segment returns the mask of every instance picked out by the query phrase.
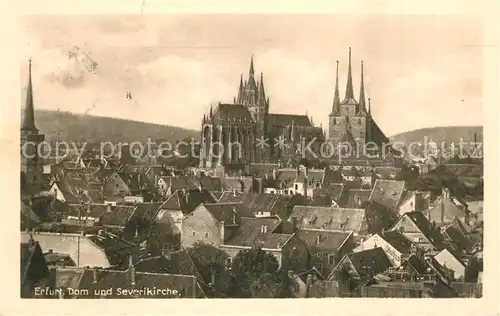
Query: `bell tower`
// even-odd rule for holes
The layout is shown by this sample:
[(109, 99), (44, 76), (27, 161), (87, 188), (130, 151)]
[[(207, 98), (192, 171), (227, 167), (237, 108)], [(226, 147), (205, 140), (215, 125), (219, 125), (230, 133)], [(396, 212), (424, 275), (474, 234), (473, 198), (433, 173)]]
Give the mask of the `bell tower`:
[(26, 96), (20, 132), (21, 136), (21, 180), (25, 190), (26, 189), (33, 193), (39, 192), (41, 190), (43, 182), (43, 161), (40, 156), (41, 152), (41, 144), (45, 141), (45, 136), (38, 131), (35, 124), (34, 110), (33, 93), (31, 70), (31, 58), (29, 64), (28, 81), (26, 89)]

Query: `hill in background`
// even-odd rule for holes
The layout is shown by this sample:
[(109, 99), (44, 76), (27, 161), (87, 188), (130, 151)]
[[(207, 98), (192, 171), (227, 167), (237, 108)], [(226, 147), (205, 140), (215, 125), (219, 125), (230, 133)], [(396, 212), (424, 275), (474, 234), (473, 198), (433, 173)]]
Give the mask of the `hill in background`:
[(426, 140), (427, 136), (427, 141), (444, 142), (448, 144), (453, 143), (459, 143), (461, 139), (465, 142), (474, 142), (474, 134), (477, 134), (477, 141), (479, 142), (483, 140), (483, 126), (447, 126), (443, 127), (424, 128), (406, 132), (400, 133), (389, 138), (393, 142), (402, 142), (405, 144), (409, 144), (413, 142), (418, 142), (423, 144)]
[(198, 131), (171, 126), (114, 118), (102, 117), (58, 111), (42, 110), (37, 110), (35, 114), (37, 127), (41, 133), (45, 134), (47, 141), (55, 141), (60, 133), (60, 141), (69, 141), (102, 142), (106, 141), (115, 142), (131, 142), (135, 141), (146, 142), (149, 138), (153, 141), (157, 140), (173, 142), (184, 139), (189, 137), (198, 138), (200, 134)]

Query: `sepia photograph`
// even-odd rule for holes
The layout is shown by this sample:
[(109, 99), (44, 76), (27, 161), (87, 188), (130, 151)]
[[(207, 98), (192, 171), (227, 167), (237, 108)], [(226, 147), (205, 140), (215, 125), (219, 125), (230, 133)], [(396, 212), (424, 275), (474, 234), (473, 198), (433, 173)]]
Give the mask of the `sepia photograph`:
[[(20, 182), (20, 299), (123, 299), (206, 298), (210, 299), (307, 298), (483, 298), (483, 190), (484, 60), (483, 19), (477, 15), (223, 14), (144, 14), (140, 12), (133, 15), (25, 15), (21, 17)], [(148, 7), (144, 0), (138, 11)]]

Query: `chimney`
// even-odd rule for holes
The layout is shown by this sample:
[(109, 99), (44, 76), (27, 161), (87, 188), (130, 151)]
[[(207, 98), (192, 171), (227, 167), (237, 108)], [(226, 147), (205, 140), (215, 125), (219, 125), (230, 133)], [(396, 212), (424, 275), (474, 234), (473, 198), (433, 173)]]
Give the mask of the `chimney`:
[(316, 237), (316, 244), (318, 244), (319, 245), (321, 241), (321, 236), (318, 234)]
[(237, 207), (233, 206), (233, 212), (232, 216), (233, 224), (236, 224), (236, 208)]
[(136, 274), (135, 268), (133, 264), (133, 259), (131, 254), (129, 257), (129, 268), (130, 278), (130, 282), (132, 286), (135, 286), (135, 276), (136, 278), (135, 272)]
[(92, 283), (95, 284), (97, 284), (98, 280), (98, 269), (99, 268), (95, 267), (93, 269), (93, 279)]
[(236, 197), (236, 189), (233, 189), (233, 196)]
[(220, 228), (220, 238), (224, 243), (225, 239), (225, 225), (224, 221), (221, 221), (220, 224), (221, 225)]
[(53, 252), (53, 249), (49, 249), (48, 252), (50, 254), (54, 253)]
[(277, 172), (276, 168), (273, 168), (272, 174), (273, 178), (273, 180), (276, 180), (277, 176)]
[(311, 288), (312, 282), (312, 274), (308, 274), (307, 276), (306, 285), (305, 297), (308, 298), (309, 296), (310, 286)]
[(216, 281), (216, 273), (212, 268), (211, 273), (211, 284), (214, 288)]
[(107, 203), (106, 206), (106, 212), (111, 212), (112, 210), (111, 204), (109, 203)]

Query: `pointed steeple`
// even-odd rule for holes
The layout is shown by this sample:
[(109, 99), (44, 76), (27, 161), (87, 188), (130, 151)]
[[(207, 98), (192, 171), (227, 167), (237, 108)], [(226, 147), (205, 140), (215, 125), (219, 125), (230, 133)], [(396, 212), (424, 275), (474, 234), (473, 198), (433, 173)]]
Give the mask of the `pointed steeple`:
[(266, 101), (265, 91), (263, 79), (263, 73), (261, 72), (260, 84), (259, 89), (259, 101), (262, 101), (262, 103), (265, 103)]
[(363, 61), (361, 61), (361, 85), (360, 89), (359, 106), (359, 111), (363, 113), (366, 113), (366, 109), (365, 105), (366, 101), (365, 101), (364, 82), (364, 76), (363, 65)]
[(371, 98), (368, 98), (368, 113), (371, 117)]
[(212, 105), (210, 105), (209, 116), (211, 119), (213, 116), (213, 112)]
[(340, 110), (339, 88), (338, 76), (339, 62), (340, 61), (337, 61), (336, 72), (336, 76), (335, 89), (333, 103), (332, 110), (332, 114), (337, 115), (339, 114)]
[(251, 57), (251, 60), (249, 72), (249, 76), (252, 77), (254, 76), (254, 69), (253, 54)]
[(28, 82), (26, 90), (26, 98), (25, 102), (23, 122), (21, 128), (23, 130), (38, 131), (35, 125), (34, 112), (33, 92), (32, 89), (31, 66), (31, 57), (29, 60), (29, 65)]
[(351, 59), (351, 47), (349, 47), (349, 52), (348, 71), (348, 75), (346, 88), (345, 97), (345, 101), (352, 99), (354, 100), (354, 93), (352, 79)]
[(238, 103), (242, 103), (243, 95), (244, 91), (243, 80), (243, 74), (241, 74), (240, 79), (239, 89), (238, 93), (237, 100)]

